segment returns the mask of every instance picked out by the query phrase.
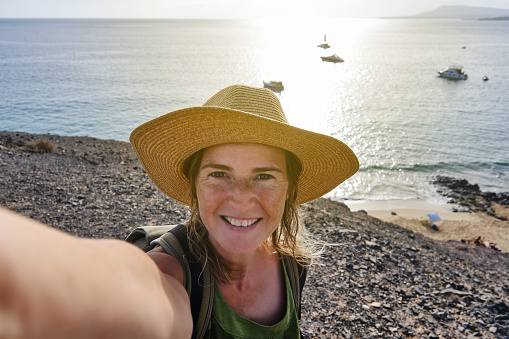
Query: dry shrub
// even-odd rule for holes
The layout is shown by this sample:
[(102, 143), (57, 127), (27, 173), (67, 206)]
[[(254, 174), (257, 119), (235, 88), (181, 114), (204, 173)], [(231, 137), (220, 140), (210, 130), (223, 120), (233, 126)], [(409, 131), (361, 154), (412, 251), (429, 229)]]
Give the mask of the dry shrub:
[(431, 221), (428, 219), (421, 218), (420, 220), (419, 220), (422, 225), (428, 227), (432, 226), (431, 225)]
[(41, 139), (36, 142), (31, 142), (26, 144), (26, 148), (32, 151), (44, 153), (53, 153), (57, 151), (56, 147), (51, 141), (43, 139)]

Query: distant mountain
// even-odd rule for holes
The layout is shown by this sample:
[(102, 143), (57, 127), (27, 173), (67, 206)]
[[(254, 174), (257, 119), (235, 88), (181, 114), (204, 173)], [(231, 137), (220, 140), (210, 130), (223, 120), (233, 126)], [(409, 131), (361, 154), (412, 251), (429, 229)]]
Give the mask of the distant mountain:
[(454, 18), (459, 19), (475, 20), (482, 19), (507, 19), (504, 17), (509, 17), (509, 9), (504, 9), (483, 7), (463, 6), (442, 6), (432, 11), (428, 12), (421, 13), (413, 16), (408, 16), (404, 18), (442, 19), (450, 19)]
[(478, 20), (509, 20), (509, 16), (506, 16), (502, 17), (491, 17), (481, 18)]

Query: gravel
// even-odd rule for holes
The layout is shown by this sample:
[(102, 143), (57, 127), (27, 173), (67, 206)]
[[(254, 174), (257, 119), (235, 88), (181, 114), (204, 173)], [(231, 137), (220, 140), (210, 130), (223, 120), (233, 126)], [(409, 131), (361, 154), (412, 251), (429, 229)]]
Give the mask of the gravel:
[[(364, 211), (351, 212), (345, 204), (325, 199), (318, 199), (300, 206), (302, 222), (316, 239), (327, 244), (324, 254), (310, 270), (303, 296), (301, 328), (310, 338), (509, 338), (509, 254), (459, 241), (436, 241), (393, 224), (384, 222), (368, 215)], [(186, 207), (160, 193), (145, 173), (128, 143), (84, 137), (64, 137), (52, 135), (35, 135), (18, 132), (0, 132), (0, 205), (78, 237), (124, 239), (136, 226), (174, 224), (187, 220), (189, 213)], [(56, 146), (56, 151), (44, 153), (45, 148), (37, 146), (40, 139), (49, 141)]]

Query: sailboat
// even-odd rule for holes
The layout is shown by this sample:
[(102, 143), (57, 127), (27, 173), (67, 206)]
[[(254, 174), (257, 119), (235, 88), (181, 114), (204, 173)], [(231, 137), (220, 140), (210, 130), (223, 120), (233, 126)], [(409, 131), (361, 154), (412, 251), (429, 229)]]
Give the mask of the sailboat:
[(316, 46), (324, 49), (326, 49), (330, 48), (330, 46), (326, 41), (326, 36), (324, 33), (324, 43), (318, 45)]

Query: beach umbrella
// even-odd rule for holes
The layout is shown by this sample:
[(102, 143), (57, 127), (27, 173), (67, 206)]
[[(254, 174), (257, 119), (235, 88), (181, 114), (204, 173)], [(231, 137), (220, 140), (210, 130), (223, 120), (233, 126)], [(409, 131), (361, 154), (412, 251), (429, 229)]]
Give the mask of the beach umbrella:
[(438, 212), (432, 212), (434, 213), (427, 214), (428, 218), (430, 219), (431, 223), (433, 223), (437, 221), (441, 221), (442, 220), (437, 213)]

